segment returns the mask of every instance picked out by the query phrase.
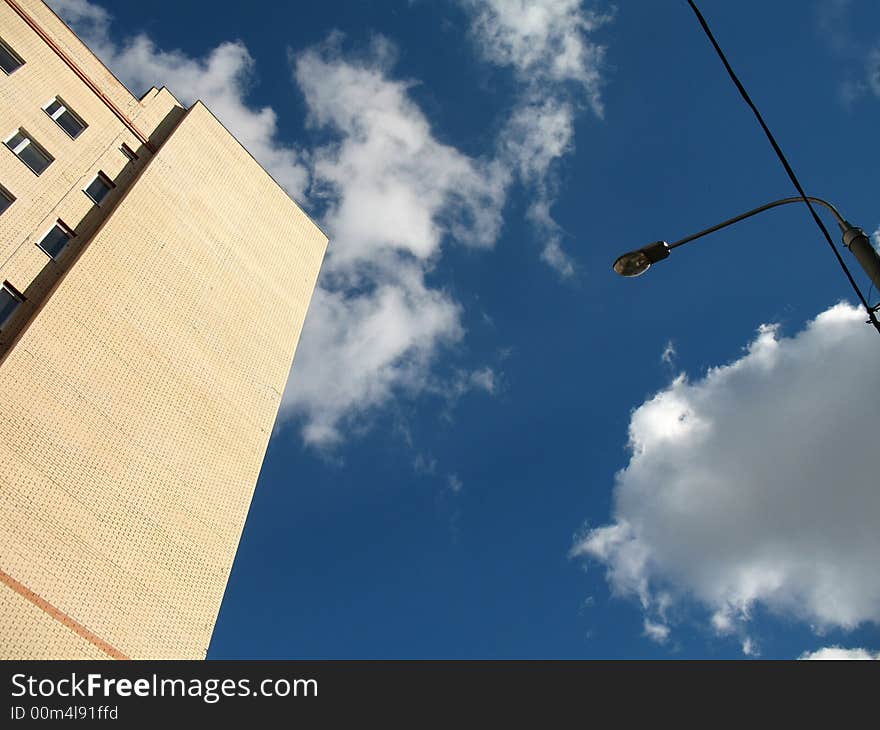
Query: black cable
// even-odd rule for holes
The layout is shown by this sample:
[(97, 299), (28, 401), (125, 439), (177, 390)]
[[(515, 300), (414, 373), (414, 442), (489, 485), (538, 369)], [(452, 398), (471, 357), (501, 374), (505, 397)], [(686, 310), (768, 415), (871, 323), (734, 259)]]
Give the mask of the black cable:
[(859, 288), (824, 224), (816, 212), (793, 170), (760, 113), (732, 68), (709, 27), (707, 22), (693, 0), (688, 0), (689, 4), (723, 64), (729, 76), (737, 88), (746, 103), (750, 107), (792, 182), (809, 210), (848, 279), (852, 287), (868, 314), (869, 322), (880, 332), (880, 323)]

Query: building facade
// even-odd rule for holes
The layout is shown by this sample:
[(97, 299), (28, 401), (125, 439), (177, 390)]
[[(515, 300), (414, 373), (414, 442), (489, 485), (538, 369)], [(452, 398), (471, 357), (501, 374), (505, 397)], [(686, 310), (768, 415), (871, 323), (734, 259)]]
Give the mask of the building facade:
[(52, 11), (39, 0), (0, 0), (0, 486), (0, 658), (204, 658), (327, 243), (326, 236), (199, 101), (186, 110), (164, 87), (135, 98)]

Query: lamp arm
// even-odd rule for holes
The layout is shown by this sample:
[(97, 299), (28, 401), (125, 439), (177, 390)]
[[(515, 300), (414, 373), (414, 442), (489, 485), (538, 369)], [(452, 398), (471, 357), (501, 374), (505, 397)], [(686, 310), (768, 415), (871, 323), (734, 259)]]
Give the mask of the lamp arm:
[[(672, 249), (709, 234), (770, 209), (783, 205), (805, 201), (803, 197), (791, 197), (771, 202), (693, 234), (672, 243), (667, 244), (668, 249)], [(830, 210), (835, 217), (843, 233), (851, 226), (831, 203), (821, 199), (807, 196), (807, 200), (821, 205)]]

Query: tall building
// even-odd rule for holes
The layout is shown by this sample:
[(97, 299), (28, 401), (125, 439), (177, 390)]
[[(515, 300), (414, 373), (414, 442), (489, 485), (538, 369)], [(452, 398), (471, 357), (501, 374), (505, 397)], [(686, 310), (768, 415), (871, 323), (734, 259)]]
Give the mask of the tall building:
[(136, 99), (53, 12), (39, 0), (0, 0), (0, 409), (0, 658), (204, 658), (327, 243), (326, 237), (200, 101), (186, 109), (163, 87)]

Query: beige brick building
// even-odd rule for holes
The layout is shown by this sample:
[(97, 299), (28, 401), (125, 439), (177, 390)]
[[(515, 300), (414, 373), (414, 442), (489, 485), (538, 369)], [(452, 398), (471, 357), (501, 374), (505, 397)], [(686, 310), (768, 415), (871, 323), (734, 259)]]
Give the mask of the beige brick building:
[(328, 239), (200, 102), (185, 110), (168, 90), (154, 88), (137, 100), (41, 1), (0, 0), (0, 404), (0, 658), (201, 658), (205, 655)]

